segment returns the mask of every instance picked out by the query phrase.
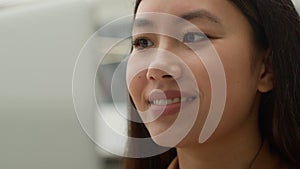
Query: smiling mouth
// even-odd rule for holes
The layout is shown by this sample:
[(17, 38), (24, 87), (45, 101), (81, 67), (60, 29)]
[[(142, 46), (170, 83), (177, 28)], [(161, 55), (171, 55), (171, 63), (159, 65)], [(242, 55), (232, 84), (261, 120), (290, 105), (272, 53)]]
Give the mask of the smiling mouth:
[(158, 116), (163, 116), (172, 115), (180, 112), (184, 110), (184, 108), (188, 106), (188, 105), (196, 100), (198, 95), (195, 94), (195, 92), (191, 93), (192, 92), (186, 93), (188, 92), (182, 92), (178, 90), (171, 90), (163, 91), (158, 89), (154, 89), (150, 94), (148, 97), (149, 110), (155, 117)]
[(195, 100), (196, 98), (196, 96), (193, 96), (189, 97), (178, 97), (170, 99), (157, 99), (150, 101), (149, 100), (150, 104), (155, 105), (163, 106), (168, 105), (179, 103), (190, 102)]

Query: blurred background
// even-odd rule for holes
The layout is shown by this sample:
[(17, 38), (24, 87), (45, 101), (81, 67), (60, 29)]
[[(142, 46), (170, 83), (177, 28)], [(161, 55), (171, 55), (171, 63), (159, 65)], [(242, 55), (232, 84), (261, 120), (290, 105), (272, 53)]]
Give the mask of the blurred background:
[(80, 50), (88, 39), (96, 30), (112, 20), (132, 13), (134, 0), (0, 0), (0, 169), (112, 169), (119, 168), (119, 159), (95, 146), (81, 127), (74, 110), (72, 95), (72, 76), (76, 60)]
[[(78, 54), (89, 37), (99, 28), (113, 20), (132, 13), (135, 0), (0, 0), (0, 169), (85, 169), (115, 169), (120, 168), (120, 159), (98, 148), (88, 137), (80, 126), (73, 106), (72, 93), (72, 74)], [(102, 77), (96, 84), (105, 91), (109, 80), (102, 75), (97, 75)], [(109, 75), (116, 68), (115, 60), (110, 60), (106, 70)], [(111, 36), (118, 35), (119, 29), (111, 31)], [(294, 0), (299, 12), (300, 6), (300, 0)]]

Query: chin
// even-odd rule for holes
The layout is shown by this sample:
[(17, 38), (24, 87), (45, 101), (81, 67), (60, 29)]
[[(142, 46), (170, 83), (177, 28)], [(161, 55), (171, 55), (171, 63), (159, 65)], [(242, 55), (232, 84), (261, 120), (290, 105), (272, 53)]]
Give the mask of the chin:
[(153, 141), (160, 146), (167, 147), (179, 147), (187, 145), (193, 142), (196, 143), (197, 143), (197, 137), (194, 138), (196, 139), (192, 139), (189, 135), (189, 131), (185, 131), (184, 128), (185, 127), (174, 127), (174, 125), (172, 125), (174, 121), (174, 118), (170, 123), (166, 123), (166, 121), (163, 122), (165, 123), (153, 122), (146, 124), (146, 126), (150, 134)]

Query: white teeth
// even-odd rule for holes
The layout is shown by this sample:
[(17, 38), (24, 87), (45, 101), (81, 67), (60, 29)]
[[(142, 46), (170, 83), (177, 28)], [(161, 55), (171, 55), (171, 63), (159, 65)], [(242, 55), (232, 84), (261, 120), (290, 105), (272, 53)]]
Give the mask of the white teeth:
[(188, 100), (186, 99), (188, 98), (184, 97), (182, 99), (181, 97), (181, 102), (184, 102)]
[(154, 100), (150, 103), (157, 105), (165, 105), (177, 103), (182, 102), (192, 101), (196, 98), (194, 97), (183, 97), (181, 98), (165, 99)]
[(180, 102), (181, 99), (179, 98), (175, 98), (174, 97), (173, 102), (178, 103), (176, 102)]

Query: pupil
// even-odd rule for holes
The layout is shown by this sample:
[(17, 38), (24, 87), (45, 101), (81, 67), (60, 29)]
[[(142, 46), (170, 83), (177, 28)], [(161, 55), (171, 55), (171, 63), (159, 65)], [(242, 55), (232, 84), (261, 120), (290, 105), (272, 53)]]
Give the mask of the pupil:
[(147, 47), (148, 43), (146, 39), (141, 39), (140, 41), (140, 45), (143, 47)]
[(186, 41), (189, 42), (194, 41), (194, 36), (192, 34), (188, 34), (186, 37)]

